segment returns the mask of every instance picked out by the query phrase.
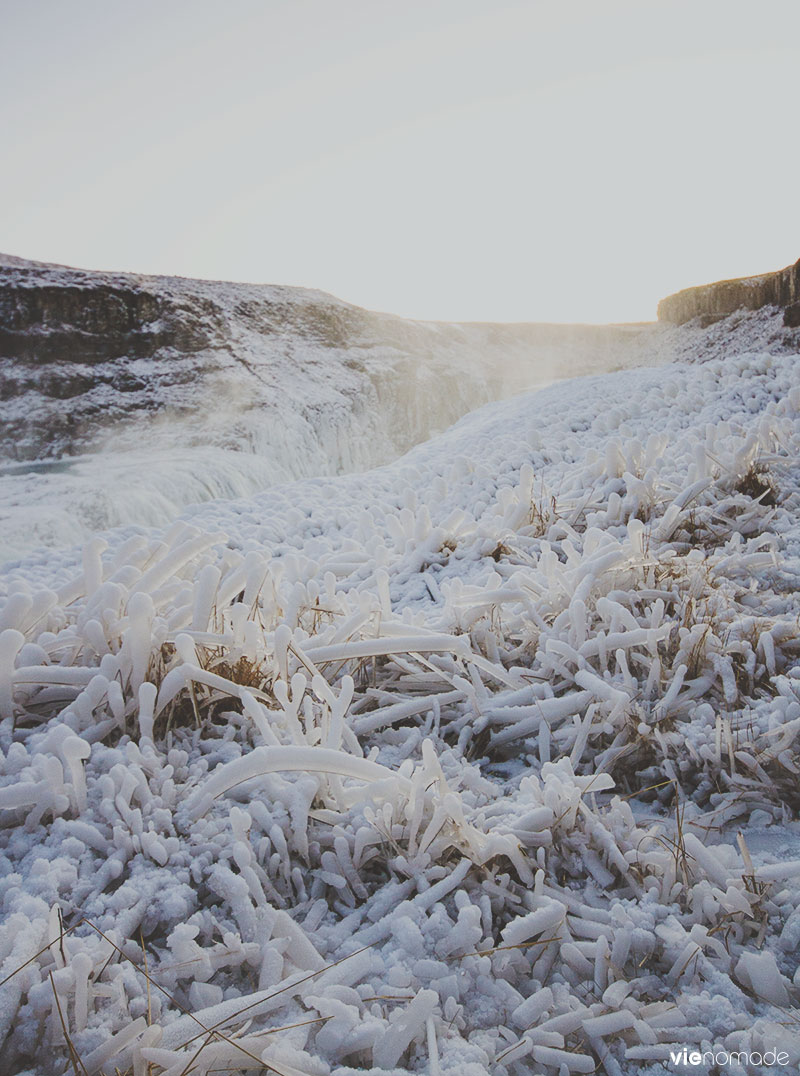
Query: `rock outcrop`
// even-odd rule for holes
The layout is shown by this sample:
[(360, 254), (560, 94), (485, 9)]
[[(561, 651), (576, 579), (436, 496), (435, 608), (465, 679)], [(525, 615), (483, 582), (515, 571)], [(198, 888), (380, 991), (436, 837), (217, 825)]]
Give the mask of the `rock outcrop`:
[(281, 458), (290, 477), (357, 469), (386, 462), (479, 405), (553, 378), (635, 364), (652, 326), (492, 325), (417, 322), (361, 309), (321, 292), (304, 289), (86, 271), (0, 256), (0, 461), (52, 460), (105, 449), (207, 445)]
[(706, 326), (742, 308), (752, 310), (768, 306), (775, 306), (784, 309), (784, 324), (792, 327), (800, 325), (800, 259), (795, 264), (773, 273), (752, 277), (721, 281), (706, 285), (685, 289), (662, 300), (658, 306), (658, 320), (680, 325), (697, 318)]

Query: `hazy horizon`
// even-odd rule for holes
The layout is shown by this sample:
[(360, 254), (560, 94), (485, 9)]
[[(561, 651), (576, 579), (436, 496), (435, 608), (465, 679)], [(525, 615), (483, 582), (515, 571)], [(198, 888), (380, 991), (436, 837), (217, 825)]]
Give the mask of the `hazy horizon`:
[(790, 179), (800, 161), (792, 136), (800, 9), (785, 0), (768, 0), (756, 10), (742, 2), (630, 2), (549, 4), (455, 0), (399, 5), (348, 0), (333, 5), (314, 0), (141, 3), (136, 8), (87, 0), (3, 1), (0, 79), (9, 107), (0, 122), (7, 165), (0, 180), (0, 249), (15, 256), (88, 268), (319, 288), (359, 306), (423, 320), (596, 323), (653, 321), (658, 300), (687, 286), (777, 270), (800, 256), (798, 224), (787, 227)]

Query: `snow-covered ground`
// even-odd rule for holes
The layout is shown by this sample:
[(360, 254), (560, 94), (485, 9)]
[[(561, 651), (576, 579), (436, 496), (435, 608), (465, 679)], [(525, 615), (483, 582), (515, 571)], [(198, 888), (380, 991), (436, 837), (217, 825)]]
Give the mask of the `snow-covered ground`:
[[(37, 551), (4, 572), (0, 602), (0, 901), (0, 1039), (5, 1073), (170, 1074), (269, 1070), (284, 1074), (525, 1074), (797, 1071), (799, 1060), (800, 843), (797, 740), (800, 735), (800, 346), (770, 310), (675, 334), (678, 362), (569, 381), (484, 407), (395, 461), (371, 471), (281, 484), (245, 500), (197, 504), (164, 531), (132, 528), (89, 541), (83, 552)], [(683, 1063), (683, 1048), (749, 1058)]]

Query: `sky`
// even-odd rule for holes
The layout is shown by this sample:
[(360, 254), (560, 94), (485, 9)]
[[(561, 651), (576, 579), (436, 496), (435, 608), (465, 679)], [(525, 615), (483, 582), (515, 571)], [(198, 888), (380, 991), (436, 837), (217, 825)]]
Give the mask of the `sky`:
[(0, 251), (83, 267), (316, 287), (365, 307), (423, 319), (598, 322), (651, 320), (659, 298), (685, 286), (780, 268), (800, 258), (798, 95), (800, 4), (795, 0), (391, 0), (0, 0)]

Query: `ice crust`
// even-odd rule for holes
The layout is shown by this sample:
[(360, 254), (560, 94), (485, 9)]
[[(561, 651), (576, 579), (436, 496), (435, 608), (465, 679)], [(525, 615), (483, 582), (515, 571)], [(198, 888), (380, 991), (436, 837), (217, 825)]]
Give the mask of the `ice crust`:
[(122, 531), (89, 541), (80, 554), (39, 552), (4, 571), (0, 601), (0, 1040), (5, 1073), (70, 1072), (64, 1026), (87, 1072), (182, 1073), (227, 1069), (344, 1076), (357, 1073), (487, 1074), (668, 1073), (673, 1050), (783, 1051), (800, 1063), (800, 1037), (791, 1013), (800, 999), (800, 833), (796, 817), (800, 718), (800, 525), (800, 350), (773, 339), (775, 317), (769, 312), (687, 331), (682, 362), (569, 381), (483, 408), (395, 462), (372, 471), (280, 485), (248, 499), (195, 506), (165, 530)]

